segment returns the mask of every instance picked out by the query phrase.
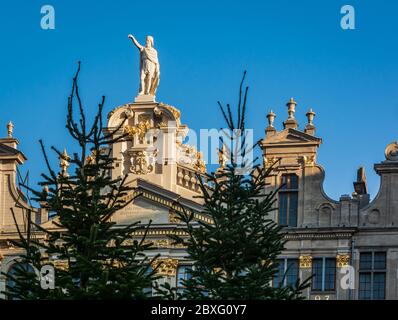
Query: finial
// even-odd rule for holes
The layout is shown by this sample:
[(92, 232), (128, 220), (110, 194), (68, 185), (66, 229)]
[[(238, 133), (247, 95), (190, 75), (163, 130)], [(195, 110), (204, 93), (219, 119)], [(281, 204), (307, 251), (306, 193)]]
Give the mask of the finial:
[(68, 176), (67, 170), (70, 164), (69, 161), (71, 160), (65, 148), (63, 152), (60, 156), (59, 159), (60, 160), (61, 174), (63, 176)]
[(206, 172), (206, 166), (204, 161), (203, 160), (203, 153), (198, 151), (195, 156), (196, 160), (194, 163), (194, 168), (202, 173)]
[(308, 125), (313, 125), (313, 120), (316, 114), (312, 109), (311, 107), (306, 114), (308, 121)]
[(385, 156), (387, 161), (398, 161), (398, 142), (396, 141), (394, 141), (387, 146), (385, 150)]
[(273, 124), (276, 117), (276, 115), (271, 109), (270, 111), (267, 115), (267, 116), (269, 127), (273, 127)]
[(42, 189), (43, 194), (44, 198), (48, 198), (47, 197), (49, 193), (49, 189), (48, 185), (44, 185)]
[(218, 153), (218, 157), (219, 167), (220, 169), (224, 169), (227, 162), (228, 158), (226, 154), (226, 148), (224, 143), (222, 143), (222, 145), (221, 149), (219, 149)]
[(92, 150), (91, 154), (86, 157), (86, 164), (90, 165), (95, 164), (96, 156), (97, 156), (97, 152), (94, 148), (94, 150)]
[(290, 98), (289, 102), (286, 104), (288, 108), (288, 119), (294, 119), (295, 107), (297, 104), (294, 100), (293, 96), (292, 98)]
[(7, 125), (8, 137), (10, 137), (11, 139), (13, 132), (13, 128), (14, 126), (12, 122), (10, 120), (9, 123)]

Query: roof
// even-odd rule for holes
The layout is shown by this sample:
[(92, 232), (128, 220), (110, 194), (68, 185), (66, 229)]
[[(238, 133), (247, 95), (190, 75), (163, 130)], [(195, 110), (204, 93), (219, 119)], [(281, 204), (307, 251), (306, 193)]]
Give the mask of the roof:
[(14, 159), (18, 161), (21, 165), (25, 160), (27, 160), (26, 156), (20, 151), (3, 143), (0, 142), (0, 159)]

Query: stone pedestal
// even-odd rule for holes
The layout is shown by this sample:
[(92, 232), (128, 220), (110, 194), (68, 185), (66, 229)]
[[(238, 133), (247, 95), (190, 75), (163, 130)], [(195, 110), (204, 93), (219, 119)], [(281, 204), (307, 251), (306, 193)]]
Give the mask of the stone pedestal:
[(145, 103), (145, 102), (149, 103), (153, 103), (157, 102), (155, 100), (155, 96), (151, 95), (139, 95), (135, 98), (134, 102), (137, 103)]

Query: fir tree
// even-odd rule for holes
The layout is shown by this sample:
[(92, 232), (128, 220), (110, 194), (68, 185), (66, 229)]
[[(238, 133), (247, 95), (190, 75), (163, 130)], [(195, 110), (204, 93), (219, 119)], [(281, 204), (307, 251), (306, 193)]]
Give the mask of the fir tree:
[[(171, 236), (178, 243), (184, 243), (187, 247), (187, 258), (194, 262), (188, 278), (182, 281), (185, 288), (177, 297), (181, 299), (302, 299), (301, 290), (308, 286), (308, 280), (302, 283), (298, 280), (295, 286), (281, 287), (274, 287), (272, 281), (278, 269), (277, 259), (284, 248), (285, 242), (282, 229), (269, 216), (274, 209), (276, 191), (265, 194), (266, 180), (273, 167), (266, 169), (258, 164), (248, 162), (247, 152), (251, 151), (251, 147), (246, 144), (245, 119), (248, 88), (242, 93), (244, 75), (240, 87), (239, 100), (237, 108), (237, 119), (233, 120), (233, 115), (230, 105), (225, 108), (219, 103), (220, 108), (229, 130), (225, 134), (230, 141), (228, 150), (229, 164), (213, 173), (196, 177), (200, 180), (204, 211), (211, 219), (212, 223), (194, 220), (194, 213), (181, 207), (176, 213), (183, 224), (188, 237)], [(169, 286), (164, 291), (175, 293)], [(221, 141), (225, 146), (227, 141)]]
[[(32, 222), (31, 213), (27, 212), (27, 230), (20, 230), (17, 225), (20, 240), (12, 242), (23, 251), (13, 274), (6, 274), (7, 282), (14, 284), (7, 287), (6, 296), (12, 299), (147, 299), (151, 293), (152, 281), (158, 278), (150, 267), (155, 258), (149, 259), (143, 252), (151, 249), (151, 243), (144, 242), (146, 233), (142, 238), (133, 237), (137, 230), (148, 230), (149, 226), (143, 227), (137, 222), (127, 226), (117, 226), (110, 220), (114, 214), (131, 203), (136, 198), (126, 201), (123, 197), (136, 191), (126, 185), (126, 177), (113, 179), (110, 175), (114, 160), (110, 154), (110, 146), (126, 136), (113, 139), (112, 135), (123, 127), (124, 123), (104, 134), (103, 119), (104, 96), (98, 107), (98, 111), (91, 127), (87, 126), (77, 81), (81, 63), (73, 80), (72, 91), (68, 101), (67, 130), (77, 144), (79, 152), (73, 154), (71, 158), (54, 147), (51, 147), (66, 166), (71, 165), (70, 175), (64, 170), (59, 174), (52, 169), (44, 145), (40, 142), (49, 174), (42, 174), (44, 181), (39, 184), (45, 187), (40, 191), (30, 189), (38, 202), (45, 203), (49, 211), (56, 214), (52, 223), (58, 227), (51, 232)], [(55, 269), (54, 289), (42, 289), (40, 278), (33, 270), (39, 270), (46, 265), (52, 265)], [(46, 234), (46, 241), (38, 240), (36, 234)], [(78, 124), (75, 120), (75, 112), (79, 115)], [(75, 100), (79, 106), (76, 112), (74, 108)]]

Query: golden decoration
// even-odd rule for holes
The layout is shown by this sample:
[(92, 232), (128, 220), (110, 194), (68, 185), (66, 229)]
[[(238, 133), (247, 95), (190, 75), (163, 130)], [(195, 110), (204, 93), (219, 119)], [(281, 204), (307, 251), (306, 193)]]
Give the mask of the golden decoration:
[(222, 144), (221, 150), (220, 148), (218, 152), (218, 157), (219, 167), (220, 169), (224, 169), (227, 162), (228, 158), (226, 154), (226, 149), (225, 144)]
[(123, 267), (123, 263), (117, 260), (114, 260), (112, 264), (112, 267), (114, 267), (118, 268)]
[(278, 158), (274, 157), (264, 157), (263, 160), (263, 164), (264, 168), (268, 168), (275, 164), (278, 160)]
[(65, 260), (57, 260), (52, 262), (54, 266), (55, 267), (62, 270), (67, 271), (69, 269), (68, 262)]
[(146, 151), (137, 151), (133, 153), (133, 156), (131, 160), (132, 164), (130, 168), (130, 171), (134, 174), (144, 175), (149, 173), (153, 171), (153, 166), (148, 162), (147, 155)]
[(215, 267), (214, 269), (213, 267), (213, 272), (216, 273), (218, 273), (222, 275), (222, 276), (226, 276), (226, 271), (224, 270), (220, 267)]
[(63, 152), (59, 157), (60, 162), (61, 174), (62, 176), (66, 176), (68, 175), (67, 170), (70, 165), (70, 161), (71, 159), (67, 153), (66, 149), (65, 148)]
[(165, 108), (166, 109), (172, 113), (176, 120), (180, 119), (181, 114), (179, 110), (176, 108), (170, 105), (165, 104), (163, 103), (159, 103), (158, 105)]
[(91, 154), (88, 157), (87, 155), (86, 162), (86, 163), (90, 165), (91, 164), (95, 164), (96, 156), (97, 156), (97, 152), (96, 150), (92, 150)]
[(299, 258), (299, 264), (300, 268), (311, 268), (312, 266), (312, 256), (306, 255), (301, 255)]
[(10, 138), (12, 137), (14, 125), (13, 124), (10, 120), (9, 123), (7, 125), (8, 137)]
[(179, 263), (177, 259), (167, 258), (160, 258), (152, 262), (151, 266), (153, 269), (157, 268), (157, 273), (158, 275), (167, 276), (174, 276), (176, 275), (176, 271)]
[(124, 128), (124, 132), (129, 134), (130, 137), (135, 137), (133, 136), (138, 135), (138, 140), (139, 138), (140, 143), (143, 143), (146, 134), (151, 127), (151, 125), (148, 117), (139, 117), (141, 118), (138, 123), (137, 125), (133, 126), (126, 125)]
[(350, 255), (348, 254), (338, 254), (336, 257), (337, 267), (340, 268), (346, 267), (349, 266), (350, 262)]
[(196, 152), (196, 159), (193, 166), (194, 166), (194, 168), (202, 173), (205, 173), (206, 171), (206, 166), (204, 161), (203, 160), (203, 156), (202, 152)]
[(314, 166), (315, 164), (315, 155), (312, 155), (308, 156), (303, 156), (303, 161), (306, 167), (307, 166)]
[(169, 223), (181, 223), (181, 221), (179, 217), (175, 212), (175, 211), (170, 209), (169, 212), (168, 219), (169, 217)]
[(396, 141), (394, 141), (387, 146), (385, 150), (385, 154), (386, 160), (391, 161), (398, 161), (398, 142)]
[(171, 246), (169, 240), (167, 239), (158, 239), (154, 240), (144, 240), (144, 244), (151, 244), (155, 247), (160, 248), (169, 248)]
[(144, 240), (144, 244), (149, 244), (151, 243), (154, 247), (161, 248), (183, 248), (187, 247), (185, 245), (181, 243), (175, 244), (170, 241), (171, 240), (165, 239), (158, 239), (152, 240), (146, 239), (148, 240)]
[(262, 260), (261, 263), (262, 266), (266, 266), (269, 267), (273, 265), (275, 263), (270, 259), (264, 259), (266, 260)]

